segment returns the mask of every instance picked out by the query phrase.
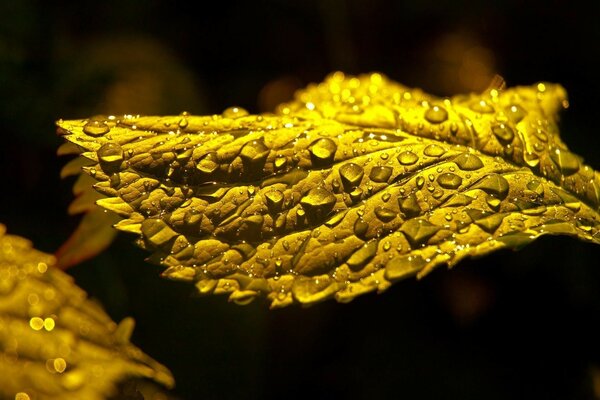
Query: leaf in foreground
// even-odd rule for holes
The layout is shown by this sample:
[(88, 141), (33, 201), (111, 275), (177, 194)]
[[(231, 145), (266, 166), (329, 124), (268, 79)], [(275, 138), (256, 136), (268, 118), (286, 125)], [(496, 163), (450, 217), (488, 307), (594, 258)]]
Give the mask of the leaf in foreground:
[(281, 105), (275, 114), (249, 115), (244, 109), (230, 108), (215, 116), (123, 116), (58, 122), (59, 132), (94, 164), (83, 169), (98, 181), (94, 187), (106, 197), (97, 204), (123, 217), (115, 228), (139, 235), (138, 244), (152, 252), (151, 259), (166, 266), (165, 277), (196, 282), (200, 293), (230, 293), (230, 299), (242, 304), (264, 294), (275, 308), (297, 302), (308, 304), (332, 297), (344, 303), (365, 292), (386, 290), (394, 281), (417, 274), (420, 278), (440, 264), (452, 266), (467, 256), (480, 256), (502, 248), (518, 248), (545, 234), (565, 234), (599, 244), (600, 174), (587, 166), (560, 141), (556, 115), (566, 104), (565, 91), (559, 85), (543, 84), (441, 99), (387, 80), (380, 73), (351, 78), (336, 72), (324, 82), (299, 92), (292, 103)]
[(73, 284), (72, 278), (53, 266), (55, 260), (52, 256), (33, 249), (29, 241), (18, 236), (6, 235), (4, 226), (0, 225), (0, 396), (21, 399), (103, 399), (114, 394), (118, 383), (130, 378), (150, 378), (168, 387), (173, 386), (173, 379), (169, 371), (129, 342), (134, 320), (126, 318), (117, 326), (98, 304), (87, 299), (85, 292)]

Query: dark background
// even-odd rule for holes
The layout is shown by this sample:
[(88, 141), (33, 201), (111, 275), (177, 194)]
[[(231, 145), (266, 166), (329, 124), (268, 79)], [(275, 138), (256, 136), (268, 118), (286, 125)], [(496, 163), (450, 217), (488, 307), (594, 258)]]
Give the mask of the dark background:
[[(593, 167), (600, 168), (599, 104), (600, 82), (600, 1), (579, 6), (573, 1), (351, 1), (335, 0), (283, 1), (277, 0), (194, 2), (132, 0), (87, 2), (1, 1), (0, 15), (0, 219), (11, 232), (31, 238), (39, 249), (53, 253), (77, 225), (77, 218), (66, 215), (72, 181), (57, 177), (65, 160), (54, 155), (61, 142), (55, 135), (53, 121), (59, 118), (81, 118), (100, 113), (172, 114), (186, 110), (196, 114), (212, 114), (234, 104), (259, 113), (290, 97), (294, 90), (339, 69), (352, 73), (379, 71), (409, 86), (418, 86), (441, 96), (485, 88), (495, 73), (502, 75), (510, 86), (544, 81), (561, 82), (569, 92), (571, 106), (560, 121), (564, 141)], [(102, 255), (70, 270), (79, 285), (100, 300), (116, 321), (130, 314), (138, 321), (133, 341), (172, 370), (178, 383), (174, 394), (182, 399), (275, 398), (542, 399), (600, 399), (600, 248), (565, 237), (544, 237), (518, 252), (501, 252), (482, 259), (464, 261), (453, 271), (438, 270), (422, 281), (402, 281), (382, 295), (366, 295), (344, 306), (331, 301), (306, 309), (295, 307), (270, 312), (261, 300), (243, 308), (229, 303), (223, 297), (195, 298), (193, 286), (159, 279), (160, 268), (143, 262), (145, 253), (131, 245), (132, 237), (122, 236)]]

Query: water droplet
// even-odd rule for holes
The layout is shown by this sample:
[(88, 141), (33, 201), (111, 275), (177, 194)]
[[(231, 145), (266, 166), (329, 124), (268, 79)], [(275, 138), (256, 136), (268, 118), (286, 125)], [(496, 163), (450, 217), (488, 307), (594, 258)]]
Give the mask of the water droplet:
[(473, 185), (472, 189), (480, 189), (484, 191), (489, 194), (491, 194), (503, 199), (507, 196), (509, 189), (509, 183), (505, 178), (500, 175), (496, 174), (489, 174)]
[(397, 213), (393, 210), (385, 207), (383, 206), (377, 206), (375, 209), (375, 214), (379, 220), (383, 222), (387, 222), (391, 221), (396, 218)]
[(527, 183), (527, 188), (535, 193), (539, 196), (542, 196), (544, 193), (544, 185), (539, 180), (535, 179), (531, 180)]
[(400, 164), (405, 165), (411, 165), (415, 164), (418, 160), (418, 156), (414, 153), (410, 151), (405, 151), (401, 153), (400, 153), (397, 158)]
[(416, 178), (416, 184), (419, 189), (422, 188), (425, 182), (425, 179), (421, 176), (420, 176)]
[(443, 173), (438, 176), (437, 181), (440, 186), (447, 189), (457, 189), (462, 183), (462, 178), (459, 176), (453, 173)]
[(336, 197), (329, 191), (323, 188), (316, 188), (310, 190), (307, 195), (302, 198), (300, 202), (303, 208), (307, 213), (307, 217), (313, 222), (322, 218), (331, 212), (336, 202)]
[(563, 150), (555, 148), (550, 151), (550, 157), (559, 168), (562, 174), (567, 175), (565, 176), (571, 175), (578, 171), (580, 167), (580, 163), (578, 158), (574, 154), (567, 150)]
[(424, 116), (426, 120), (432, 124), (438, 124), (443, 122), (448, 119), (448, 112), (442, 106), (435, 105), (426, 111)]
[(496, 231), (503, 221), (507, 214), (494, 213), (494, 214), (489, 215), (475, 220), (475, 224), (488, 233), (492, 233)]
[(514, 138), (514, 132), (512, 128), (504, 123), (500, 123), (493, 126), (492, 128), (492, 132), (498, 139), (502, 144), (507, 144), (512, 142)]
[(196, 167), (200, 172), (207, 174), (211, 174), (217, 170), (219, 166), (218, 161), (217, 155), (214, 151), (205, 155), (197, 162)]
[(284, 168), (286, 166), (287, 162), (287, 158), (283, 157), (279, 157), (277, 158), (276, 159), (274, 163), (275, 167), (275, 168), (280, 169)]
[(385, 166), (377, 166), (372, 168), (369, 177), (372, 181), (377, 182), (387, 182), (392, 174), (393, 170), (391, 167)]
[(414, 193), (405, 198), (398, 198), (398, 202), (400, 209), (406, 217), (413, 217), (421, 213), (421, 209), (415, 194)]
[(391, 243), (388, 241), (386, 241), (383, 245), (383, 250), (385, 251), (389, 251), (391, 248)]
[(480, 158), (475, 155), (468, 153), (463, 153), (455, 158), (454, 161), (455, 163), (461, 170), (470, 171), (476, 170), (482, 168), (484, 165)]
[(430, 238), (442, 228), (432, 224), (426, 220), (422, 219), (413, 219), (406, 222), (401, 226), (400, 231), (404, 234), (411, 245), (414, 248), (426, 242)]
[(230, 118), (233, 119), (243, 117), (249, 115), (248, 111), (243, 108), (239, 107), (229, 107), (223, 111), (222, 116), (226, 118)]
[(257, 140), (248, 143), (243, 146), (239, 154), (242, 160), (244, 167), (244, 172), (247, 176), (259, 172), (263, 167), (270, 152), (269, 148), (264, 143), (262, 140)]
[(378, 243), (376, 240), (371, 240), (361, 247), (350, 256), (346, 262), (346, 263), (353, 271), (357, 271), (363, 267), (376, 255)]
[(363, 191), (360, 187), (357, 187), (349, 193), (352, 202), (356, 202), (361, 200), (362, 199)]
[(312, 143), (309, 149), (311, 154), (312, 163), (316, 166), (323, 166), (331, 163), (334, 159), (335, 153), (337, 149), (337, 145), (332, 139), (328, 138), (320, 138)]
[(366, 233), (367, 233), (369, 226), (362, 218), (358, 218), (355, 222), (353, 229), (355, 235), (358, 237), (364, 238)]
[(275, 189), (265, 193), (265, 197), (267, 206), (271, 212), (277, 212), (281, 210), (283, 204), (284, 196), (282, 192)]
[(349, 210), (346, 210), (339, 212), (324, 223), (328, 227), (333, 227), (340, 223), (344, 218), (348, 211)]
[(120, 164), (123, 160), (123, 150), (120, 145), (110, 142), (106, 143), (99, 148), (97, 152), (100, 163), (113, 165), (116, 164)]
[(178, 121), (178, 125), (180, 129), (184, 129), (188, 126), (188, 122), (187, 118), (182, 118)]
[(391, 197), (391, 194), (388, 192), (384, 193), (381, 197), (381, 198), (383, 202), (387, 202)]
[(483, 113), (494, 113), (494, 107), (490, 104), (484, 100), (480, 100), (470, 105), (470, 109), (476, 112)]
[(353, 163), (347, 163), (339, 168), (339, 172), (342, 183), (346, 191), (349, 191), (358, 186), (359, 186), (364, 174), (363, 168)]
[(83, 127), (83, 132), (88, 135), (93, 136), (100, 136), (105, 134), (109, 132), (110, 128), (104, 121), (98, 120), (89, 120)]
[(424, 154), (430, 157), (439, 157), (446, 153), (446, 149), (438, 145), (434, 144), (431, 144), (426, 147), (425, 148), (423, 152)]
[(389, 280), (396, 280), (410, 276), (415, 274), (419, 271), (426, 265), (426, 261), (419, 255), (405, 255), (393, 258), (385, 265), (385, 278)]
[(527, 111), (522, 107), (519, 105), (512, 105), (506, 108), (506, 113), (508, 116), (515, 124), (519, 122), (527, 115)]

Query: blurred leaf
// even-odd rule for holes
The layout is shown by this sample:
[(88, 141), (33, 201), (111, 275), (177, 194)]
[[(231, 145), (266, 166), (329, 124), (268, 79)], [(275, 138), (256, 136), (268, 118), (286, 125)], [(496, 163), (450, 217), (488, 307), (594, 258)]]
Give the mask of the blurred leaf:
[(117, 326), (98, 304), (86, 298), (86, 293), (73, 284), (72, 278), (54, 267), (55, 258), (33, 249), (29, 241), (20, 237), (5, 234), (4, 226), (0, 226), (0, 396), (21, 399), (102, 399), (115, 394), (116, 385), (128, 378), (149, 378), (169, 387), (173, 386), (173, 378), (167, 369), (143, 353), (129, 341), (134, 325), (133, 319), (127, 317)]
[[(61, 178), (76, 175), (77, 179), (73, 187), (73, 192), (76, 197), (69, 206), (68, 211), (71, 215), (85, 213), (78, 226), (65, 243), (62, 244), (55, 254), (57, 261), (55, 266), (60, 269), (65, 270), (95, 256), (108, 248), (118, 233), (111, 227), (119, 221), (118, 217), (97, 206), (96, 202), (105, 197), (96, 191), (93, 186), (95, 180), (86, 174), (82, 174), (82, 167), (94, 164), (83, 157), (76, 157), (66, 164), (61, 171)], [(81, 149), (75, 146), (63, 146), (58, 149), (58, 155), (72, 154)]]
[(165, 277), (196, 282), (200, 293), (229, 293), (231, 300), (244, 305), (259, 294), (266, 295), (274, 308), (297, 302), (308, 304), (332, 297), (344, 303), (365, 292), (386, 290), (393, 281), (417, 274), (420, 278), (440, 264), (454, 265), (466, 256), (480, 256), (502, 248), (518, 248), (545, 234), (565, 234), (599, 244), (600, 176), (561, 142), (557, 126), (557, 112), (567, 103), (563, 87), (547, 84), (440, 99), (390, 81), (378, 73), (351, 78), (337, 72), (320, 85), (312, 85), (297, 94), (295, 102), (279, 106), (276, 115), (250, 115), (243, 109), (231, 108), (216, 116), (115, 117), (58, 122), (60, 134), (83, 149), (81, 154), (95, 164), (83, 169), (97, 180), (96, 189), (107, 197), (97, 203), (124, 218), (115, 228), (140, 235), (138, 245), (153, 252), (151, 260), (166, 265)]

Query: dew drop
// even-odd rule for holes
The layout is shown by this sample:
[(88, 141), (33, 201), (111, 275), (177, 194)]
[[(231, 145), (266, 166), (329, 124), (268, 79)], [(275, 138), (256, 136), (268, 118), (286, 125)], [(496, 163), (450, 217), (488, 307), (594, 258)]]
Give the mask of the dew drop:
[(99, 148), (97, 152), (98, 156), (100, 162), (113, 165), (114, 164), (120, 164), (123, 160), (123, 150), (120, 145), (110, 142), (106, 143)]
[(519, 105), (512, 105), (506, 108), (506, 112), (508, 116), (515, 124), (519, 122), (527, 115), (527, 112), (524, 108)]
[(554, 163), (558, 166), (562, 174), (567, 175), (571, 175), (577, 172), (580, 167), (580, 163), (578, 159), (574, 154), (567, 150), (563, 150), (555, 148), (550, 151), (550, 157)]
[(358, 218), (355, 222), (353, 229), (354, 233), (357, 237), (364, 237), (368, 230), (369, 225), (362, 218)]
[(494, 113), (494, 107), (490, 104), (484, 100), (480, 100), (470, 105), (470, 109), (476, 112), (483, 113)]
[(415, 164), (418, 160), (418, 156), (414, 153), (410, 151), (405, 151), (401, 153), (400, 153), (397, 158), (400, 164), (405, 165), (411, 165)]
[(100, 136), (105, 134), (109, 132), (110, 128), (104, 121), (94, 120), (89, 120), (83, 127), (83, 132), (91, 136)]
[(223, 117), (233, 119), (243, 117), (249, 115), (248, 111), (243, 108), (239, 107), (230, 107), (226, 109), (225, 109), (222, 114)]
[(439, 157), (446, 153), (446, 149), (440, 146), (435, 144), (431, 144), (426, 147), (425, 148), (423, 152), (426, 155), (430, 157)]
[(371, 240), (361, 247), (350, 256), (346, 263), (353, 271), (357, 271), (363, 267), (376, 255), (378, 242), (375, 240)]
[(207, 174), (211, 174), (217, 170), (219, 166), (216, 152), (211, 152), (202, 157), (196, 164), (196, 168), (201, 172)]
[(339, 172), (342, 183), (346, 191), (349, 191), (358, 186), (359, 186), (364, 174), (363, 168), (356, 164), (352, 163), (347, 163), (339, 168)]
[(453, 173), (443, 173), (438, 176), (437, 181), (440, 186), (447, 189), (457, 189), (462, 183), (462, 178), (459, 176)]
[(392, 174), (393, 170), (391, 167), (385, 166), (377, 166), (372, 168), (369, 177), (372, 181), (377, 182), (387, 182)]
[(316, 220), (325, 216), (330, 212), (331, 212), (336, 202), (336, 197), (329, 191), (323, 188), (316, 188), (309, 191), (308, 194), (301, 199), (300, 203), (307, 214), (307, 217), (312, 220)]
[(492, 128), (492, 132), (498, 139), (501, 143), (506, 144), (511, 143), (514, 138), (514, 132), (512, 128), (504, 123), (500, 123), (493, 126)]
[(424, 116), (426, 120), (432, 124), (438, 124), (443, 122), (448, 119), (448, 113), (442, 106), (435, 105), (426, 111)]
[(422, 176), (418, 176), (416, 180), (416, 184), (419, 189), (422, 188), (425, 182), (425, 180)]
[(389, 222), (396, 218), (397, 213), (393, 210), (385, 207), (383, 206), (377, 206), (375, 209), (375, 214), (377, 218), (383, 222)]
[(463, 153), (454, 159), (455, 164), (462, 170), (471, 171), (479, 169), (483, 167), (483, 163), (480, 158), (475, 155), (468, 153)]
[(266, 204), (270, 211), (276, 212), (281, 210), (283, 204), (284, 196), (282, 192), (278, 190), (271, 190), (265, 194)]
[(332, 162), (334, 158), (337, 147), (336, 143), (332, 139), (328, 138), (320, 138), (312, 143), (309, 149), (310, 151), (312, 161), (315, 166), (323, 166)]

